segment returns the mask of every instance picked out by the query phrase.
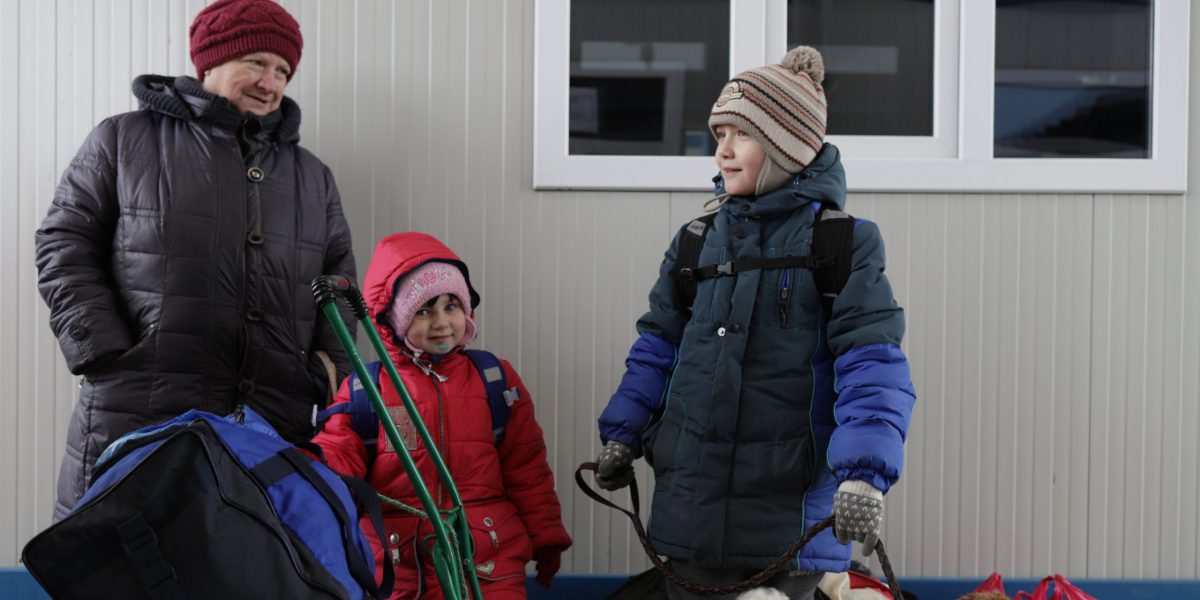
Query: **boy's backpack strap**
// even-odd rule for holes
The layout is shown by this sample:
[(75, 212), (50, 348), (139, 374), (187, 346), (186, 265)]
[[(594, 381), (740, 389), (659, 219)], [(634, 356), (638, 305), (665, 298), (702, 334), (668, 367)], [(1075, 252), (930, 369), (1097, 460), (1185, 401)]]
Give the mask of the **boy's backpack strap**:
[(831, 314), (833, 302), (844, 287), (849, 277), (852, 266), (854, 218), (845, 212), (830, 208), (817, 211), (817, 219), (814, 230), (811, 254), (815, 256), (833, 258), (823, 262), (819, 267), (813, 270), (814, 279), (827, 315)]
[(848, 214), (814, 201), (812, 207), (816, 216), (811, 250), (808, 256), (790, 256), (771, 258), (738, 258), (724, 263), (699, 267), (699, 257), (707, 234), (717, 213), (712, 213), (691, 221), (685, 228), (677, 249), (677, 261), (676, 280), (679, 286), (681, 303), (689, 312), (695, 299), (698, 282), (712, 277), (733, 276), (742, 271), (762, 269), (783, 269), (800, 268), (812, 271), (826, 314), (830, 314), (833, 301), (840, 293), (849, 277), (852, 264), (854, 218)]
[(479, 349), (466, 349), (465, 353), (474, 365), (480, 376), (486, 389), (492, 420), (495, 442), (498, 446), (504, 439), (506, 424), (509, 417), (511, 405), (519, 399), (519, 393), (516, 388), (508, 389), (505, 371), (499, 359), (493, 354), (487, 351)]
[[(375, 457), (379, 433), (379, 419), (372, 407), (369, 396), (356, 372), (351, 370), (348, 383), (350, 394), (350, 402), (335, 404), (318, 413), (317, 420), (322, 423), (335, 414), (346, 414), (350, 416), (352, 430), (362, 439), (367, 453), (366, 465), (371, 465)], [(378, 388), (382, 363), (377, 360), (365, 365), (372, 380)]]
[(704, 241), (718, 213), (713, 212), (693, 220), (685, 227), (677, 249), (675, 277), (678, 283), (681, 299), (681, 305), (690, 313), (697, 291), (697, 279), (692, 275), (699, 263), (700, 254), (703, 248)]

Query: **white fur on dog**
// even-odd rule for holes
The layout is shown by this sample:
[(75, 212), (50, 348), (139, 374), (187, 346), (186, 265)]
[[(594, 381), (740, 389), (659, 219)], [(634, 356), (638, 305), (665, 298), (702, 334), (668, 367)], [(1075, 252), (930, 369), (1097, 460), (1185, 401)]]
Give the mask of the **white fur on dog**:
[(761, 587), (750, 590), (738, 596), (738, 600), (789, 600), (786, 595), (774, 588)]

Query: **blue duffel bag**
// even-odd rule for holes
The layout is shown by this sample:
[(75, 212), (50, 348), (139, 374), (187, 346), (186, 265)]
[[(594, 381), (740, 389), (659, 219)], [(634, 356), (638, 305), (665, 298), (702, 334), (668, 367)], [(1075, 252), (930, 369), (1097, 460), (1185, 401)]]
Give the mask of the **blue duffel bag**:
[(135, 431), (114, 442), (98, 460), (92, 484), (71, 513), (30, 540), (21, 553), (23, 562), (40, 584), (54, 598), (149, 598), (153, 599), (250, 598), (322, 598), (355, 600), (388, 597), (392, 587), (392, 569), (383, 569), (384, 581), (377, 586), (371, 548), (358, 524), (361, 510), (370, 516), (380, 534), (383, 526), (378, 497), (360, 481), (343, 478), (284, 440), (261, 417), (246, 407), (225, 418), (193, 410), (165, 423)]

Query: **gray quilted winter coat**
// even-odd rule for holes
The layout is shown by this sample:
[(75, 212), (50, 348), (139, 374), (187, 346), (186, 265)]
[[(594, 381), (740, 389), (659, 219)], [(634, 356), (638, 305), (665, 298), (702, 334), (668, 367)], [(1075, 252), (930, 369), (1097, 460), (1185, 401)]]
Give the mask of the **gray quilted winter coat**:
[(287, 97), (278, 111), (261, 118), (239, 113), (226, 99), (204, 91), (195, 79), (144, 75), (133, 82), (141, 110), (108, 118), (93, 130), (65, 172), (48, 214), (35, 236), (40, 291), (50, 310), (50, 324), (72, 373), (82, 375), (80, 397), (69, 426), (67, 446), (59, 476), (55, 519), (60, 519), (84, 492), (97, 456), (117, 437), (195, 408), (223, 415), (245, 403), (268, 419), (286, 439), (297, 441), (311, 438), (313, 404), (324, 406), (329, 396), (328, 372), (318, 350), (333, 360), (339, 381), (350, 366), (333, 332), (315, 308), (309, 282), (322, 272), (356, 276), (350, 235), (332, 173), (318, 158), (299, 146), (300, 109)]

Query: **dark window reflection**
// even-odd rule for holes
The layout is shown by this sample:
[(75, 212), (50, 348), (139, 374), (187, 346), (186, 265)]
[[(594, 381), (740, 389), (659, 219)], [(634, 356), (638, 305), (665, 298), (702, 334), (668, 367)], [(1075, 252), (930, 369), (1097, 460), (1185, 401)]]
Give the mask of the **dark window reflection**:
[(1151, 0), (998, 0), (996, 16), (995, 129), (994, 148), (995, 157), (1149, 157), (1150, 138), (1151, 58)]
[(788, 46), (809, 45), (821, 51), (826, 64), (826, 94), (828, 105), (827, 133), (849, 135), (928, 136), (933, 135), (934, 2), (929, 0), (788, 0)]
[(571, 0), (569, 134), (569, 154), (632, 155), (709, 155), (715, 148), (706, 121), (715, 98), (729, 77), (729, 28), (730, 0)]

